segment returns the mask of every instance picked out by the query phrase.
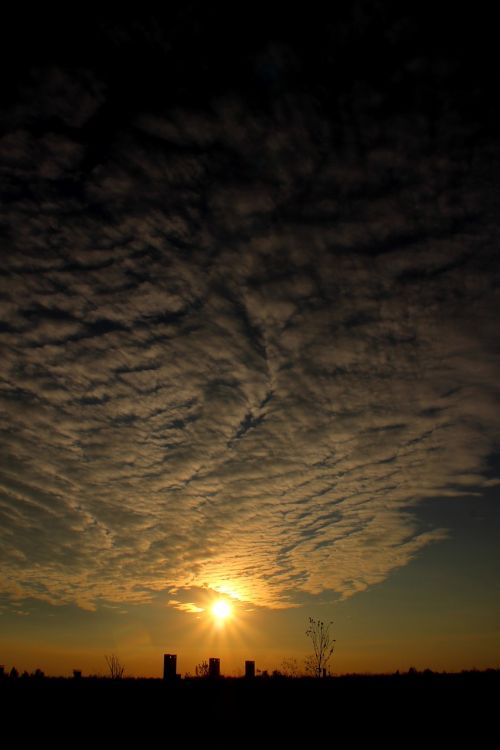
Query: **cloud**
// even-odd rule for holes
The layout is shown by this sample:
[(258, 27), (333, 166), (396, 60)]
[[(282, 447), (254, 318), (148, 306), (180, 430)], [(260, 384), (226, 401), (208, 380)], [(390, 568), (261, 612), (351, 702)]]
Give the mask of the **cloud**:
[[(381, 581), (447, 532), (420, 525), (414, 511), (422, 499), (478, 492), (492, 484), (486, 460), (498, 444), (498, 267), (488, 138), (472, 148), (476, 124), (450, 114), (433, 123), (424, 109), (417, 120), (403, 112), (375, 118), (365, 91), (353, 93), (339, 123), (304, 92), (277, 95), (271, 108), (253, 112), (238, 94), (217, 97), (201, 111), (182, 103), (165, 113), (141, 111), (118, 131), (108, 151), (88, 166), (87, 124), (104, 99), (105, 89), (88, 74), (40, 73), (38, 102), (48, 96), (66, 132), (33, 127), (33, 111), (20, 107), (0, 146), (0, 168), (8, 180), (8, 196), (0, 217), (9, 240), (0, 280), (0, 337), (2, 341), (0, 502), (3, 592), (18, 600), (27, 597), (94, 607), (96, 601), (147, 602), (158, 592), (220, 590), (257, 605), (280, 608), (295, 605), (302, 595), (333, 592), (346, 597)], [(191, 611), (199, 605), (174, 599), (169, 604)], [(66, 102), (74, 95), (82, 104), (75, 112)]]
[(181, 602), (177, 600), (168, 600), (168, 606), (191, 614), (197, 614), (203, 611), (203, 609), (194, 603), (190, 602)]

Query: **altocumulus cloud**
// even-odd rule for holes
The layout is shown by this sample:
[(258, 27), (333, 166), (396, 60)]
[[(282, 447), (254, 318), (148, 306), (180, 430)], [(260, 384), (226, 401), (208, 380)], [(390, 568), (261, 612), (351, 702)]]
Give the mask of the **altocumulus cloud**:
[[(1, 218), (6, 235), (0, 280), (1, 408), (0, 523), (3, 592), (16, 600), (29, 597), (93, 607), (98, 600), (147, 602), (158, 592), (171, 592), (170, 604), (186, 611), (200, 610), (174, 593), (219, 588), (260, 606), (285, 607), (300, 602), (302, 593), (350, 595), (380, 581), (447, 531), (419, 527), (413, 510), (420, 500), (480, 491), (488, 483), (487, 460), (498, 439), (498, 232), (491, 188), (492, 148), (487, 137), (478, 138), (474, 119), (461, 119), (448, 101), (440, 115), (388, 110), (384, 92), (356, 89), (339, 101), (335, 117), (304, 91), (284, 90), (265, 109), (253, 108), (238, 93), (217, 95), (203, 108), (182, 103), (160, 112), (144, 107), (116, 125), (104, 151), (88, 135), (106, 103), (106, 88), (88, 71), (37, 70), (9, 114), (0, 144), (4, 197)], [(272, 79), (294, 63), (293, 53), (272, 49), (257, 63)]]

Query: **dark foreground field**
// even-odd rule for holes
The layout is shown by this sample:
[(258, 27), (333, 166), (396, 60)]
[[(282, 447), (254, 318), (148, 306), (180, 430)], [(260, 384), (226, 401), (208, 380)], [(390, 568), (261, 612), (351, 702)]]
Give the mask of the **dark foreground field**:
[(188, 679), (168, 685), (159, 680), (133, 679), (116, 680), (88, 678), (79, 680), (58, 678), (3, 680), (0, 686), (0, 698), (4, 737), (12, 733), (20, 739), (49, 739), (57, 746), (91, 741), (96, 746), (134, 742), (140, 747), (163, 746), (180, 743), (188, 747), (204, 744), (228, 747), (255, 745), (266, 747), (305, 738), (313, 745), (320, 741), (333, 745), (341, 741), (356, 745), (369, 740), (382, 740), (387, 747), (469, 740), (476, 747), (485, 747), (488, 730), (495, 727), (500, 693), (500, 671), (381, 676), (348, 676), (323, 679), (221, 679), (216, 681)]

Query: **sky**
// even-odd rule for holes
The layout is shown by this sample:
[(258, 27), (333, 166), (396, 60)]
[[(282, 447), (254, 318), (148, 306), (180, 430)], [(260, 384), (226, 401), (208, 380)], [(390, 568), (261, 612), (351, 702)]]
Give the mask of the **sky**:
[[(220, 656), (225, 673), (241, 674), (244, 659), (255, 658), (258, 668), (277, 669), (285, 657), (302, 661), (312, 649), (305, 633), (309, 617), (334, 622), (334, 672), (500, 667), (499, 363), (498, 117), (494, 106), (499, 76), (487, 20), (427, 12), (411, 4), (353, 2), (307, 16), (249, 5), (174, 3), (154, 15), (106, 16), (10, 17), (2, 30), (2, 65), (8, 72), (0, 121), (1, 227), (0, 300), (0, 663), (53, 674), (106, 673), (105, 654), (118, 653), (129, 675), (161, 675), (163, 652), (177, 653), (183, 675), (208, 656)], [(214, 623), (209, 606), (222, 595), (233, 604), (233, 616), (224, 626)]]

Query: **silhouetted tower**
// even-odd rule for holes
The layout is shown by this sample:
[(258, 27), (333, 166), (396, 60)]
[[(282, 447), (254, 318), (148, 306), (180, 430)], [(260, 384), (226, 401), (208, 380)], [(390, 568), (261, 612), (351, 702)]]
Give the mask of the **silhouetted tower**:
[(176, 663), (177, 655), (173, 654), (164, 654), (164, 662), (163, 679), (166, 681), (176, 681)]
[(254, 678), (255, 676), (255, 661), (251, 660), (246, 660), (245, 663), (245, 678)]
[(209, 658), (209, 678), (216, 678), (220, 677), (220, 658)]

